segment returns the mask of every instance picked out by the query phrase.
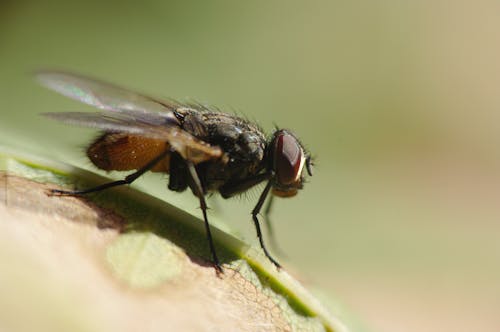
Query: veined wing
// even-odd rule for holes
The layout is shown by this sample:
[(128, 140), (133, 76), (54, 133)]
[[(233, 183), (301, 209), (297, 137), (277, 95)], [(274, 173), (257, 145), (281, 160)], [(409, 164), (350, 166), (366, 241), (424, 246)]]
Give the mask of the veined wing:
[(104, 110), (120, 112), (128, 111), (146, 114), (151, 113), (155, 114), (171, 111), (177, 107), (176, 102), (161, 102), (149, 97), (118, 86), (91, 78), (83, 75), (59, 71), (41, 71), (36, 74), (37, 79), (42, 85), (63, 95), (98, 108)]
[[(223, 153), (219, 146), (212, 146), (203, 141), (198, 139), (186, 131), (177, 126), (175, 122), (164, 121), (161, 125), (144, 122), (136, 112), (123, 112), (119, 113), (110, 111), (103, 111), (90, 113), (85, 112), (44, 113), (42, 115), (58, 121), (74, 125), (99, 129), (107, 131), (122, 132), (154, 139), (163, 140), (169, 143), (170, 147), (181, 155), (185, 160), (189, 160), (196, 164), (205, 161), (223, 157)], [(169, 112), (172, 117), (172, 112)]]

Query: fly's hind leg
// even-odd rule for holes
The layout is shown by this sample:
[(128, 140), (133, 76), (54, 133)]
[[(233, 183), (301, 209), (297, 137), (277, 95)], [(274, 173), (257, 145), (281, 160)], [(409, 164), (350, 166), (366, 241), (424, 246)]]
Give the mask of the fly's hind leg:
[(129, 175), (124, 179), (111, 182), (96, 186), (91, 188), (80, 190), (68, 191), (64, 190), (52, 189), (49, 191), (49, 195), (56, 196), (75, 196), (87, 194), (104, 190), (110, 188), (122, 185), (130, 184), (146, 172), (152, 168), (160, 161), (167, 156), (171, 151), (167, 150), (162, 153), (149, 162), (144, 166), (135, 172)]

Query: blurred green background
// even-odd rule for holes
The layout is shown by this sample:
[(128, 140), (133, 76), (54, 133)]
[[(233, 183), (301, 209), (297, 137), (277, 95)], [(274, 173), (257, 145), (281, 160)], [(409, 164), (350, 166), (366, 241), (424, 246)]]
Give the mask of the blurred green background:
[[(500, 36), (499, 3), (494, 1), (301, 1), (82, 1), (0, 1), (0, 144), (93, 169), (84, 156), (83, 145), (96, 134), (92, 130), (69, 127), (40, 118), (37, 113), (49, 111), (75, 111), (92, 109), (38, 87), (29, 73), (39, 68), (58, 68), (85, 73), (160, 97), (191, 98), (254, 118), (269, 132), (274, 124), (293, 129), (317, 158), (315, 174), (296, 198), (278, 200), (272, 215), (279, 241), (287, 257), (280, 257), (286, 267), (317, 285), (327, 297), (339, 299), (376, 331), (498, 331), (500, 327), (500, 231), (498, 200), (500, 196)], [(225, 201), (216, 197), (210, 200), (214, 222), (256, 244), (249, 213), (260, 191), (252, 191), (245, 199)], [(135, 185), (199, 215), (196, 202), (189, 193), (181, 195), (166, 191), (166, 180), (159, 184), (158, 175), (148, 175)]]

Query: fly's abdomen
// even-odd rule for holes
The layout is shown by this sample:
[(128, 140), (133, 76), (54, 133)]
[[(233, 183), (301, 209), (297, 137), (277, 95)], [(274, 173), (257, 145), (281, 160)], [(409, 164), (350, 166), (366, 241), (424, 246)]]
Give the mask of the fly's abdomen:
[[(124, 133), (105, 133), (93, 142), (87, 149), (87, 155), (94, 165), (99, 168), (108, 171), (114, 170), (118, 171), (122, 171), (139, 169), (170, 147), (166, 142), (162, 141)], [(169, 162), (170, 156), (168, 156), (156, 164), (151, 170), (157, 172), (169, 172)]]

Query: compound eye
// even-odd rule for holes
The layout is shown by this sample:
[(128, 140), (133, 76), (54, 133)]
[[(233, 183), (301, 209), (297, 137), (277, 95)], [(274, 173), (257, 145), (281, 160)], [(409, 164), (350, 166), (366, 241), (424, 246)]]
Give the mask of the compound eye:
[(280, 132), (275, 139), (274, 152), (274, 169), (278, 183), (285, 185), (290, 185), (300, 181), (302, 170), (305, 160), (302, 148), (295, 137), (285, 132)]

